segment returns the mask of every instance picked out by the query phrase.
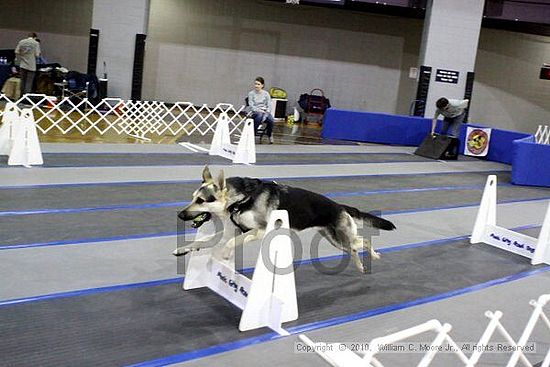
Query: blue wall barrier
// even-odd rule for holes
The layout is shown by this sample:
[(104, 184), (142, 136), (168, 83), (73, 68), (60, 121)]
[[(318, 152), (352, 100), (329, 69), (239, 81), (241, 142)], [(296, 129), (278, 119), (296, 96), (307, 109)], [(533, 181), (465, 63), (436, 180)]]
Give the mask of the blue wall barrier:
[[(431, 119), (426, 118), (366, 112), (342, 110), (331, 108), (326, 111), (323, 124), (322, 138), (335, 139), (410, 146), (419, 146), (431, 128)], [(483, 159), (512, 165), (512, 183), (517, 184), (550, 187), (550, 146), (535, 143), (532, 135), (523, 133), (492, 128), (488, 154)], [(481, 128), (485, 127), (481, 125), (471, 124), (464, 124), (461, 128), (459, 136), (460, 142), (460, 153), (464, 154), (464, 143), (466, 136), (467, 126)], [(436, 131), (440, 129), (441, 120), (437, 126)]]
[(526, 138), (514, 141), (512, 168), (512, 183), (520, 185), (541, 186), (550, 187), (550, 145), (536, 144), (533, 135)]
[[(410, 146), (419, 146), (431, 129), (431, 119), (426, 118), (377, 113), (343, 110), (331, 108), (326, 111), (323, 123), (322, 138), (335, 139)], [(528, 134), (492, 128), (489, 152), (485, 159), (508, 164), (512, 164), (513, 153), (512, 144), (514, 140), (525, 138)], [(467, 126), (483, 128), (484, 126), (472, 124), (462, 124), (459, 135), (460, 145), (460, 153), (464, 154), (464, 144)], [(439, 121), (435, 131), (440, 129), (441, 121)]]
[(431, 120), (426, 118), (395, 115), (382, 113), (377, 113), (353, 111), (330, 108), (326, 111), (323, 122), (322, 134), (322, 138), (359, 141), (388, 144), (411, 146), (418, 146), (429, 132), (431, 128)]

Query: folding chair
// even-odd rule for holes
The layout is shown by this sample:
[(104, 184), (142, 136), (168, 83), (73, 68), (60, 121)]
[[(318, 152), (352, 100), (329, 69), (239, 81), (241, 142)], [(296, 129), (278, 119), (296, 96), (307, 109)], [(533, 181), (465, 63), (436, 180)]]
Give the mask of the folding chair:
[(74, 102), (75, 98), (78, 101), (88, 97), (89, 83), (86, 79), (84, 75), (81, 74), (79, 75), (75, 73), (74, 74), (68, 73), (66, 79), (63, 80), (62, 87), (62, 98), (68, 97), (70, 99)]

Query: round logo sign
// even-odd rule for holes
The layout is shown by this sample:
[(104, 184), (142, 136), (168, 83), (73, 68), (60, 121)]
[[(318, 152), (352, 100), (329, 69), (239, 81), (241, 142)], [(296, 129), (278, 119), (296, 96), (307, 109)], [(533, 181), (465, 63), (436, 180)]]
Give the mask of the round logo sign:
[(478, 129), (473, 129), (469, 134), (467, 138), (467, 148), (469, 152), (475, 155), (478, 155), (482, 153), (487, 149), (488, 141), (488, 136), (486, 132), (482, 130)]

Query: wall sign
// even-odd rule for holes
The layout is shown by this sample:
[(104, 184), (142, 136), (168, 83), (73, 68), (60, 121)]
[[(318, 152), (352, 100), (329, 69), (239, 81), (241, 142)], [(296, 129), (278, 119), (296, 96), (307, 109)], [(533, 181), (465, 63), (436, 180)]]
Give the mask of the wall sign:
[(456, 84), (458, 83), (459, 73), (458, 71), (449, 70), (441, 69), (436, 69), (435, 81), (440, 82)]
[(476, 156), (481, 157), (488, 155), (491, 134), (492, 128), (476, 128), (468, 126), (467, 128), (466, 135), (464, 150), (464, 155)]

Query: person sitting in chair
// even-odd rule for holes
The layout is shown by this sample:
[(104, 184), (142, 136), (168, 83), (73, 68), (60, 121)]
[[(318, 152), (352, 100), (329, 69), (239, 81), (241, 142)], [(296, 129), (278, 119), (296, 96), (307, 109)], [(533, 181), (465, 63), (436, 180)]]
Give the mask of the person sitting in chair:
[(436, 109), (432, 124), (431, 134), (433, 135), (439, 114), (444, 116), (443, 124), (440, 133), (442, 135), (446, 135), (450, 127), (450, 136), (457, 137), (459, 132), (459, 128), (465, 117), (465, 111), (468, 106), (469, 101), (468, 99), (462, 100), (443, 98), (438, 99), (436, 103)]
[(254, 83), (254, 89), (248, 93), (248, 105), (252, 110), (251, 116), (254, 120), (254, 128), (256, 132), (262, 123), (266, 123), (266, 129), (265, 131), (269, 139), (269, 143), (273, 145), (272, 129), (273, 131), (274, 118), (269, 112), (271, 104), (271, 98), (268, 92), (263, 89), (265, 84), (264, 77), (256, 77)]

